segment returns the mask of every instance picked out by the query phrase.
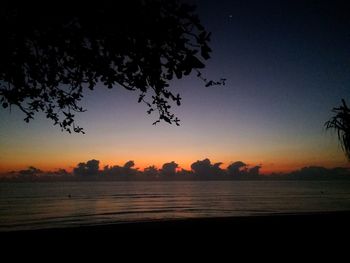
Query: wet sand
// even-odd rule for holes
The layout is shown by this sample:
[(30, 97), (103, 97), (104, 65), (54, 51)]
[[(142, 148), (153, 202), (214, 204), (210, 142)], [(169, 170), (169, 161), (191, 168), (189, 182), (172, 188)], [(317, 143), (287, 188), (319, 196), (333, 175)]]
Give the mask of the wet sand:
[(335, 256), (347, 255), (350, 232), (350, 211), (348, 212), (337, 212), (273, 215), (217, 218), (202, 218), (114, 224), (24, 231), (0, 232), (0, 243), (3, 252), (20, 257), (30, 255), (36, 258), (43, 251), (56, 257), (61, 255), (61, 261), (64, 261), (73, 254), (79, 258), (83, 256), (89, 258), (90, 253), (107, 258), (134, 257), (142, 259), (146, 256), (153, 260), (156, 257), (171, 259), (175, 258), (181, 262), (190, 254), (207, 261), (208, 253), (215, 256), (215, 260), (209, 262), (218, 262), (220, 256), (222, 262), (226, 262), (227, 258), (235, 259), (241, 257), (255, 259), (255, 257), (269, 259), (273, 257), (283, 261), (294, 257), (297, 262), (307, 254), (312, 258), (316, 256), (322, 258), (325, 253), (331, 255), (333, 261)]
[(169, 234), (178, 236), (185, 235), (197, 235), (232, 236), (230, 235), (242, 236), (252, 235), (256, 237), (266, 234), (280, 236), (287, 234), (288, 235), (319, 236), (333, 234), (343, 234), (345, 235), (350, 233), (350, 211), (343, 211), (339, 212), (322, 212), (312, 213), (282, 214), (251, 216), (223, 217), (215, 218), (202, 218), (184, 219), (162, 220), (143, 222), (132, 222), (101, 225), (96, 225), (60, 228), (0, 232), (0, 236), (6, 237), (59, 236), (81, 237), (85, 235), (106, 236), (136, 236), (140, 237), (151, 234), (152, 235), (165, 236)]

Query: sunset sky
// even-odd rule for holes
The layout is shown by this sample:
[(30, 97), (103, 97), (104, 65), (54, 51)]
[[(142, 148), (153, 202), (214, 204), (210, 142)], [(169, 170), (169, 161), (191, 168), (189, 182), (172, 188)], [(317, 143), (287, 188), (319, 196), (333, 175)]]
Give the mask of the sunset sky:
[(227, 78), (226, 86), (206, 87), (195, 75), (172, 82), (171, 88), (182, 96), (182, 106), (172, 108), (181, 121), (179, 127), (163, 123), (152, 125), (158, 116), (146, 114), (146, 105), (137, 103), (138, 95), (119, 87), (109, 90), (101, 85), (94, 91), (86, 91), (82, 104), (88, 111), (77, 115), (77, 123), (84, 127), (85, 135), (64, 133), (41, 115), (28, 124), (23, 121), (24, 115), (13, 107), (11, 111), (0, 108), (0, 172), (23, 169), (31, 165), (44, 170), (63, 168), (70, 170), (79, 162), (96, 159), (101, 161), (101, 165), (123, 164), (129, 160), (135, 160), (136, 167), (143, 168), (153, 164), (159, 167), (165, 162), (176, 161), (182, 168), (189, 169), (192, 162), (208, 158), (213, 162), (222, 162), (224, 168), (233, 161), (242, 161), (250, 165), (262, 165), (262, 173), (285, 172), (312, 165), (329, 167), (349, 166), (334, 133), (326, 132), (323, 125), (331, 115), (331, 109), (341, 104), (341, 97), (350, 102), (350, 22), (347, 11), (341, 5), (313, 4), (295, 4), (301, 1), (223, 1), (197, 1), (198, 14), (207, 30), (212, 32), (212, 58), (206, 63), (205, 76), (214, 79)]

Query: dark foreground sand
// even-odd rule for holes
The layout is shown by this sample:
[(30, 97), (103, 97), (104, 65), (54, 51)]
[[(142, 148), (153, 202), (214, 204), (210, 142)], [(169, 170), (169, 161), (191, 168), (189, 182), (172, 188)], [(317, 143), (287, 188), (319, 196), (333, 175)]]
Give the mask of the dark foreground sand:
[[(90, 261), (93, 254), (99, 259), (95, 262), (109, 262), (111, 258), (117, 259), (124, 258), (129, 260), (119, 262), (136, 262), (140, 259), (152, 262), (155, 257), (160, 258), (162, 262), (174, 261), (179, 262), (187, 262), (188, 255), (203, 259), (194, 261), (217, 262), (225, 262), (244, 257), (247, 261), (243, 262), (255, 262), (257, 257), (261, 262), (272, 257), (279, 262), (307, 262), (307, 254), (311, 262), (315, 262), (315, 257), (322, 259), (327, 255), (331, 262), (342, 262), (344, 257), (348, 257), (348, 253), (350, 245), (350, 211), (343, 212), (332, 212), (238, 217), (216, 218), (203, 218), (117, 224), (23, 231), (0, 232), (0, 244), (1, 252), (11, 258), (23, 258), (28, 262), (28, 257), (35, 260), (41, 256), (44, 260), (71, 261), (73, 255), (81, 261), (81, 256)], [(211, 260), (207, 259), (211, 254)]]
[(218, 218), (207, 218), (128, 223), (81, 227), (24, 231), (0, 232), (2, 258), (21, 259), (36, 262), (40, 258), (47, 262), (63, 262), (75, 260), (93, 262), (153, 262), (159, 260), (159, 262), (188, 262), (190, 257), (196, 262), (254, 262), (258, 261), (269, 262), (314, 262), (327, 260), (331, 262), (346, 262), (350, 245), (350, 211), (348, 212), (334, 212), (240, 217)]
[(0, 238), (20, 238), (44, 236), (65, 236), (73, 238), (80, 238), (93, 235), (102, 237), (113, 236), (143, 237), (166, 236), (170, 235), (175, 236), (204, 236), (208, 235), (222, 237), (228, 237), (235, 236), (244, 237), (253, 236), (258, 239), (261, 235), (284, 236), (284, 235), (295, 236), (302, 236), (305, 238), (311, 238), (320, 237), (328, 235), (341, 235), (346, 236), (346, 240), (350, 238), (350, 211), (344, 211), (340, 212), (301, 213), (297, 214), (281, 214), (254, 216), (224, 217), (220, 218), (205, 218), (162, 220), (144, 222), (122, 223), (103, 225), (84, 226), (64, 228), (58, 228), (20, 231), (0, 232)]

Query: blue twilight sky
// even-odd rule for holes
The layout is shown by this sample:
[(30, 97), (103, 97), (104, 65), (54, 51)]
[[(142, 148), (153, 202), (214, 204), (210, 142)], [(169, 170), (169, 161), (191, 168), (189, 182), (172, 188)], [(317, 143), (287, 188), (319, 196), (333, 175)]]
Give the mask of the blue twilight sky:
[(194, 76), (172, 82), (171, 88), (182, 95), (182, 105), (173, 109), (182, 122), (180, 128), (162, 123), (156, 126), (151, 126), (156, 117), (147, 115), (145, 106), (137, 103), (138, 94), (117, 87), (111, 90), (99, 85), (93, 93), (88, 90), (82, 104), (89, 110), (77, 116), (77, 122), (86, 129), (87, 135), (67, 134), (52, 126), (51, 122), (40, 116), (28, 124), (22, 122), (24, 115), (14, 108), (10, 111), (0, 108), (0, 171), (24, 168), (31, 165), (44, 169), (66, 168), (70, 169), (79, 162), (94, 158), (100, 160), (102, 164), (121, 164), (133, 159), (139, 168), (154, 164), (160, 167), (164, 162), (175, 161), (188, 170), (191, 163), (199, 159), (209, 158), (214, 162), (223, 161), (223, 168), (232, 161), (241, 160), (251, 165), (262, 164), (262, 172), (287, 171), (308, 165), (343, 166), (348, 165), (334, 134), (325, 131), (323, 125), (330, 116), (332, 107), (339, 105), (341, 98), (350, 99), (350, 27), (349, 8), (339, 1), (193, 1), (198, 7), (197, 12), (206, 29), (212, 32), (211, 46), (213, 53), (204, 72), (207, 77), (212, 79), (227, 78), (226, 86), (205, 88), (201, 81)]

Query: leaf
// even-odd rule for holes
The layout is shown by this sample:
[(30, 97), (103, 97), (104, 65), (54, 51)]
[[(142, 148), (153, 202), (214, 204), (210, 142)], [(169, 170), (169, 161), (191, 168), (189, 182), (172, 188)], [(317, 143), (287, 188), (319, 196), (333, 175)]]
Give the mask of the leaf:
[(209, 52), (210, 54), (211, 50), (207, 45), (203, 45), (201, 48), (201, 55), (205, 60), (206, 58), (206, 60), (210, 58)]
[(152, 125), (155, 125), (161, 121), (159, 120), (158, 120), (154, 122), (153, 121)]
[(175, 74), (178, 79), (181, 79), (182, 77), (182, 71), (178, 69), (175, 69)]
[(171, 122), (170, 118), (166, 117), (168, 116), (162, 115), (161, 118), (162, 119), (170, 124), (171, 124)]
[(196, 57), (191, 55), (189, 56), (188, 56), (186, 61), (186, 65), (190, 66), (192, 68), (200, 68), (200, 69), (205, 67), (205, 65)]
[[(4, 109), (17, 104), (27, 117), (26, 121), (31, 120), (36, 112), (42, 112), (65, 131), (84, 133), (78, 126), (74, 130), (74, 113), (84, 111), (79, 104), (86, 89), (92, 89), (102, 84), (110, 89), (119, 86), (131, 91), (137, 91), (136, 100), (147, 105), (147, 114), (157, 110), (159, 120), (178, 125), (170, 111), (170, 102), (180, 106), (180, 96), (175, 97), (170, 91), (165, 91), (174, 77), (180, 79), (196, 70), (205, 67), (204, 61), (210, 58), (211, 49), (208, 45), (210, 35), (201, 24), (197, 15), (186, 1), (168, 0), (166, 1), (151, 1), (150, 5), (142, 3), (146, 1), (122, 1), (117, 11), (108, 2), (98, 7), (98, 13), (94, 5), (85, 5), (83, 13), (74, 9), (67, 13), (59, 9), (51, 14), (51, 10), (40, 10), (29, 5), (14, 7), (14, 10), (6, 10), (7, 5), (3, 6), (5, 14), (10, 13), (16, 14), (12, 21), (16, 28), (9, 28), (3, 36), (5, 45), (2, 53), (6, 56), (0, 62), (0, 73), (2, 80), (11, 80), (8, 93), (0, 93), (1, 104)], [(153, 96), (158, 97), (149, 103), (143, 99)], [(207, 83), (206, 78), (197, 70), (198, 77)], [(25, 19), (28, 13), (36, 19)], [(8, 65), (8, 61), (14, 61), (13, 65)], [(124, 21), (133, 21), (126, 25)], [(93, 20), (86, 19), (94, 16)], [(26, 30), (19, 30), (22, 26)]]
[(142, 101), (145, 96), (146, 95), (142, 94), (139, 96), (138, 103), (140, 103)]
[(186, 76), (190, 74), (192, 69), (193, 68), (189, 67), (185, 69), (184, 74), (185, 76), (186, 74)]
[(214, 83), (211, 79), (210, 81), (206, 83), (205, 87), (208, 87), (213, 85)]
[(177, 97), (175, 99), (177, 105), (180, 106), (181, 104), (181, 98), (179, 94), (177, 94)]

